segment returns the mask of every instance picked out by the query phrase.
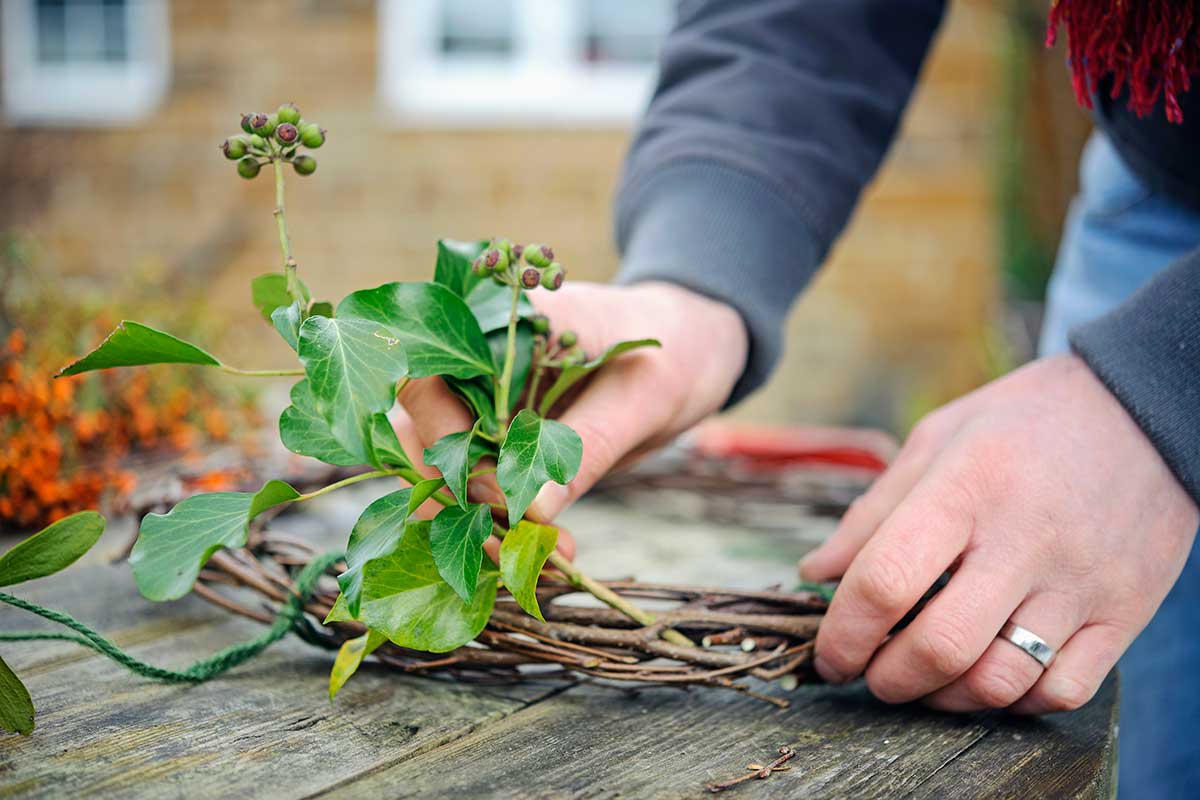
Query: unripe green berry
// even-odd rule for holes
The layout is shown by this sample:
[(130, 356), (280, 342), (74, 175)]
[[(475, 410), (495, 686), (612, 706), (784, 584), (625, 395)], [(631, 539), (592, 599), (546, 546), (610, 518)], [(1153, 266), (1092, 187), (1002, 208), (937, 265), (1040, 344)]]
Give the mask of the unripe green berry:
[(472, 272), (478, 277), (485, 278), (491, 275), (492, 271), (487, 265), (482, 254), (472, 262)]
[(559, 336), (559, 344), (562, 348), (567, 349), (574, 347), (577, 343), (577, 334), (571, 330), (564, 330)]
[(246, 155), (247, 150), (246, 141), (241, 137), (232, 137), (226, 139), (221, 146), (221, 150), (226, 158), (232, 160), (236, 160), (241, 158)]
[(251, 125), (251, 121), (254, 114), (252, 113), (244, 113), (241, 118), (241, 126), (244, 132), (248, 133), (253, 133), (253, 129)]
[(294, 125), (298, 124), (301, 118), (301, 113), (298, 107), (293, 103), (287, 103), (280, 106), (277, 111), (277, 116), (280, 123), (289, 123)]
[(509, 264), (509, 259), (507, 253), (503, 250), (497, 247), (493, 247), (486, 250), (482, 255), (485, 264), (493, 273), (502, 272), (508, 268)]
[(269, 136), (273, 129), (267, 130), (270, 121), (267, 115), (260, 112), (248, 115), (249, 121), (250, 133), (257, 134), (263, 136)]
[(288, 123), (282, 123), (277, 126), (274, 132), (275, 137), (281, 144), (286, 146), (294, 144), (299, 137), (299, 132), (295, 125)]
[(303, 145), (311, 149), (316, 149), (322, 146), (325, 141), (325, 131), (319, 127), (316, 123), (304, 123), (299, 126), (300, 140)]
[(565, 278), (565, 271), (558, 262), (553, 262), (541, 273), (541, 285), (546, 289), (552, 291), (558, 290), (562, 285)]
[(297, 173), (304, 176), (313, 174), (317, 167), (317, 162), (313, 157), (306, 155), (299, 155), (292, 162), (294, 168)]
[(548, 317), (539, 313), (529, 318), (534, 334), (547, 335), (550, 330), (550, 322)]
[(542, 268), (550, 266), (554, 259), (554, 255), (553, 251), (549, 246), (537, 244), (530, 244), (525, 246), (523, 252), (523, 256), (526, 262), (532, 266)]
[(570, 367), (582, 365), (585, 359), (585, 355), (581, 349), (573, 346), (561, 359), (561, 363), (563, 367)]
[(279, 124), (279, 120), (277, 114), (270, 114), (267, 119), (268, 119), (266, 127), (262, 130), (262, 135), (269, 138), (275, 131)]
[(238, 160), (237, 165), (238, 174), (242, 177), (250, 180), (259, 174), (261, 167), (260, 163), (256, 159), (251, 156), (245, 156)]
[(521, 272), (521, 282), (524, 287), (528, 289), (533, 289), (538, 286), (542, 279), (542, 274), (536, 267), (529, 267)]
[(521, 260), (524, 249), (524, 245), (516, 243), (511, 245), (510, 251), (513, 261)]

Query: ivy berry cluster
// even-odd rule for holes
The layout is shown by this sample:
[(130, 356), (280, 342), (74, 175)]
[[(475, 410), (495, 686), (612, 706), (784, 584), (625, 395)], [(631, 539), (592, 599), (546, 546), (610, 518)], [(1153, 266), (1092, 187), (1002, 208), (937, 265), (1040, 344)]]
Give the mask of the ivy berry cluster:
[(304, 120), (298, 107), (291, 102), (280, 106), (275, 113), (252, 112), (241, 115), (241, 126), (244, 133), (226, 139), (220, 147), (226, 158), (236, 161), (238, 174), (243, 178), (252, 179), (258, 175), (263, 165), (276, 161), (290, 162), (297, 173), (306, 176), (314, 173), (318, 162), (310, 155), (297, 152), (301, 146), (311, 149), (320, 148), (325, 142), (327, 132), (316, 123)]

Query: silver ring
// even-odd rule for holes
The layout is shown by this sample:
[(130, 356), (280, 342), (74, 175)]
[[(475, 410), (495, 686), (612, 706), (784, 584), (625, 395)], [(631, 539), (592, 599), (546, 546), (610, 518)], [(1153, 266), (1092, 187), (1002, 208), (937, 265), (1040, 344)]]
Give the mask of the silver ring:
[(1049, 668), (1056, 655), (1056, 651), (1043, 639), (1027, 629), (1008, 621), (1001, 629), (998, 636), (1018, 647), (1040, 663), (1045, 668)]

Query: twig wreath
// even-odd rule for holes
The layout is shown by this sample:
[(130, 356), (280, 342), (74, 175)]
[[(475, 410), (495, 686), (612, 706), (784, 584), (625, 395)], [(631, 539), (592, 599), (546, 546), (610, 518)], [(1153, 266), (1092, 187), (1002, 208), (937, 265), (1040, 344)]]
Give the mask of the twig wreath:
[[(241, 132), (220, 147), (247, 180), (270, 166), (275, 182), (275, 215), (283, 269), (253, 280), (252, 301), (297, 356), (300, 367), (260, 370), (232, 367), (199, 347), (137, 322), (124, 321), (95, 350), (60, 371), (64, 377), (102, 369), (164, 363), (201, 365), (243, 376), (297, 376), (278, 426), (282, 444), (295, 453), (364, 472), (304, 493), (276, 479), (254, 492), (217, 492), (188, 497), (167, 513), (145, 515), (129, 559), (139, 592), (150, 601), (171, 601), (193, 591), (209, 602), (272, 626), (264, 635), (179, 672), (140, 663), (70, 616), (0, 593), (0, 600), (68, 626), (75, 634), (3, 633), (5, 640), (66, 638), (97, 650), (152, 678), (183, 681), (205, 680), (252, 656), (292, 630), (317, 645), (339, 648), (328, 685), (331, 699), (369, 655), (398, 670), (470, 680), (520, 680), (527, 665), (555, 665), (560, 675), (625, 682), (730, 687), (781, 705), (787, 701), (736, 682), (745, 676), (792, 685), (813, 675), (807, 666), (826, 597), (822, 592), (751, 591), (590, 579), (556, 549), (558, 530), (524, 518), (539, 489), (550, 480), (566, 485), (579, 469), (583, 443), (573, 430), (552, 418), (557, 401), (576, 383), (628, 351), (659, 345), (656, 340), (621, 341), (589, 359), (570, 330), (554, 333), (526, 295), (560, 288), (567, 274), (549, 246), (506, 241), (439, 241), (433, 282), (393, 282), (351, 294), (336, 305), (314, 300), (297, 274), (284, 207), (285, 166), (310, 176), (318, 165), (307, 151), (324, 145), (326, 132), (288, 103), (272, 114), (245, 114)], [(373, 478), (405, 484), (366, 506), (350, 533), (344, 554), (318, 554), (307, 545), (262, 529), (268, 513)], [(443, 437), (421, 455), (442, 477), (426, 479), (400, 444), (387, 415), (408, 380), (439, 376), (471, 412), (472, 427)], [(75, 561), (98, 539), (105, 521), (92, 511), (56, 522), (0, 558), (0, 587), (52, 573)], [(0, 725), (26, 733), (33, 729), (33, 707), (19, 679), (0, 661)], [(506, 502), (495, 507), (467, 499), (468, 480), (493, 471)], [(557, 602), (576, 593), (587, 593), (604, 605), (591, 608)], [(415, 519), (415, 509), (430, 500), (443, 506), (432, 520)], [(486, 555), (482, 544), (493, 535), (501, 540), (497, 564)], [(633, 603), (641, 598), (675, 603), (652, 613)]]

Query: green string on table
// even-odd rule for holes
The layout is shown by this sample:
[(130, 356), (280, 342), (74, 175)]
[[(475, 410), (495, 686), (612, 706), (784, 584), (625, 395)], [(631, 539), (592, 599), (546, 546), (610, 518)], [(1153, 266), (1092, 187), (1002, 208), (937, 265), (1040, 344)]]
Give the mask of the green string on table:
[(296, 577), (296, 590), (279, 610), (273, 623), (263, 634), (251, 640), (231, 646), (180, 671), (163, 668), (141, 661), (72, 616), (5, 593), (0, 592), (0, 601), (31, 612), (76, 631), (77, 633), (31, 631), (0, 632), (0, 641), (62, 640), (71, 641), (99, 652), (139, 675), (168, 682), (195, 683), (206, 681), (251, 659), (282, 638), (303, 620), (303, 606), (312, 594), (321, 575), (335, 563), (343, 558), (343, 554), (334, 552), (320, 555), (306, 565)]

